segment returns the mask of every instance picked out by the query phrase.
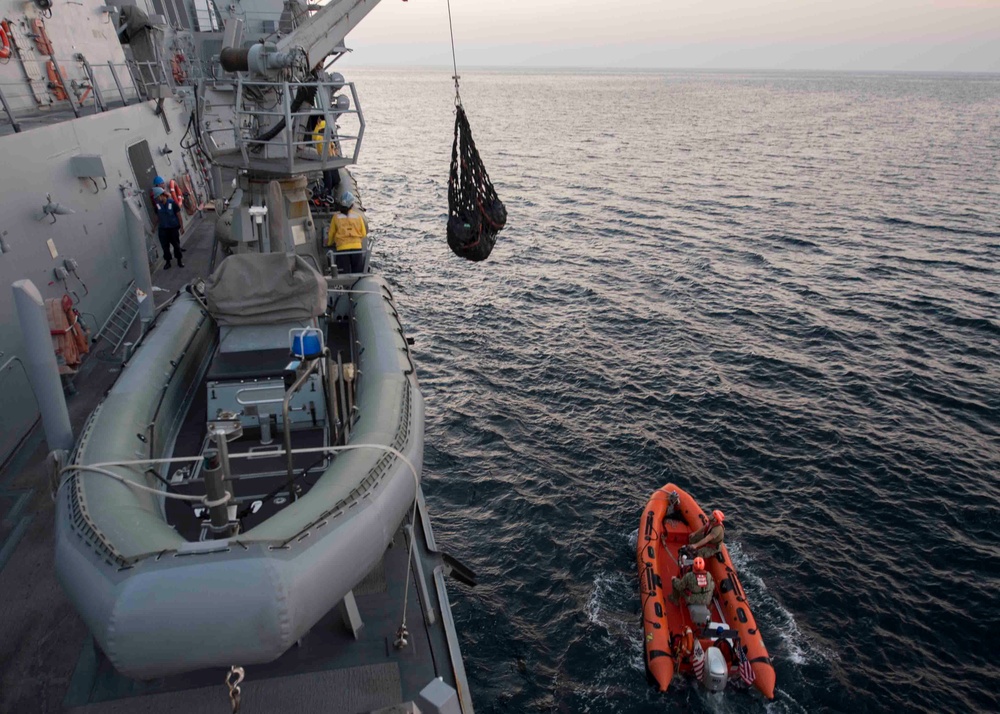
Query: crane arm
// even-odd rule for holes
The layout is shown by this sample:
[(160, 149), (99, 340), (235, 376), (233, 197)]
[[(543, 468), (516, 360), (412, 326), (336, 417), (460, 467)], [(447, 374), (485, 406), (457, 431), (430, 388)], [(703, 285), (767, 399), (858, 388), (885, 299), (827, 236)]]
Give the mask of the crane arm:
[(225, 47), (220, 54), (220, 63), (227, 72), (250, 72), (253, 77), (272, 78), (281, 70), (297, 66), (302, 71), (311, 71), (320, 67), (324, 59), (341, 46), (348, 33), (361, 22), (381, 0), (332, 0), (322, 10), (276, 43), (262, 42), (247, 48)]
[(331, 0), (324, 8), (277, 43), (277, 52), (282, 53), (290, 52), (295, 49), (302, 51), (308, 59), (309, 67), (314, 68), (321, 64), (323, 60), (340, 46), (350, 31), (354, 29), (381, 0)]

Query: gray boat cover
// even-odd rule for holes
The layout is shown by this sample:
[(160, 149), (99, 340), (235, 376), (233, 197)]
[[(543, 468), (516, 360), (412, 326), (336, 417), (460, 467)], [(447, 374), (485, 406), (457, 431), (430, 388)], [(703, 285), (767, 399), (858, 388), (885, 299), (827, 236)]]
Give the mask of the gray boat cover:
[(219, 325), (244, 325), (269, 324), (309, 320), (325, 312), (327, 291), (325, 279), (301, 257), (289, 253), (253, 254), (235, 254), (226, 258), (207, 281), (206, 296), (209, 310)]

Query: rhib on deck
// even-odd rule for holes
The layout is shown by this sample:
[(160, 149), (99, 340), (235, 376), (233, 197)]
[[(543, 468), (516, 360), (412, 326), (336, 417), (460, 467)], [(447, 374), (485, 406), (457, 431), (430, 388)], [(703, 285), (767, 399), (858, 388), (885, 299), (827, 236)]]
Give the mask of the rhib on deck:
[(298, 255), (248, 254), (227, 257), (203, 293), (181, 294), (159, 319), (88, 424), (73, 460), (76, 471), (60, 489), (56, 555), (59, 577), (110, 661), (124, 674), (145, 679), (208, 667), (269, 662), (282, 654), (336, 605), (353, 600), (352, 589), (379, 563), (397, 529), (415, 504), (422, 462), (423, 406), (406, 343), (387, 285), (373, 274), (332, 285)]

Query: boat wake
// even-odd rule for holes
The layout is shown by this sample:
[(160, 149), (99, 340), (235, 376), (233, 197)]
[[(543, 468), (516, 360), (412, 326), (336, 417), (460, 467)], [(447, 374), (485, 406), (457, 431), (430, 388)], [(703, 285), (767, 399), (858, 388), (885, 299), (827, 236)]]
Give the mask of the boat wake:
[[(625, 677), (645, 672), (644, 648), (637, 610), (638, 587), (630, 573), (615, 571), (603, 571), (595, 575), (585, 607), (585, 615), (589, 624), (602, 630), (600, 638), (610, 655), (600, 676), (584, 691), (579, 689), (574, 693), (578, 702), (595, 705), (595, 711), (608, 711), (608, 700), (601, 706), (598, 702), (608, 683), (621, 681)], [(784, 608), (755, 569), (753, 560), (744, 550), (739, 542), (728, 544), (730, 556), (740, 575), (741, 580), (765, 633), (765, 639), (779, 664), (790, 663), (796, 670), (806, 665), (838, 659), (837, 653), (819, 645), (801, 631), (792, 614)], [(730, 691), (714, 694), (692, 686), (687, 682), (676, 681), (672, 686), (677, 696), (691, 704), (697, 701), (696, 709), (721, 714), (747, 711), (748, 700), (741, 694)], [(770, 714), (799, 714), (809, 711), (807, 707), (795, 700), (785, 688), (778, 688), (778, 698), (769, 702), (755, 697), (753, 711), (764, 711)], [(629, 554), (635, 550), (638, 539), (638, 528), (620, 536)], [(658, 695), (651, 687), (647, 693), (652, 702)], [(631, 671), (632, 675), (624, 675), (624, 671)]]
[(715, 714), (742, 714), (748, 711), (748, 702), (753, 704), (749, 711), (763, 711), (769, 714), (808, 714), (810, 709), (794, 700), (786, 690), (776, 686), (775, 692), (776, 696), (774, 700), (768, 701), (755, 697), (751, 700), (747, 699), (745, 693), (728, 690), (716, 693), (706, 691), (699, 687), (690, 687), (705, 711)]
[(776, 597), (771, 593), (762, 577), (756, 573), (750, 558), (742, 548), (741, 543), (727, 543), (730, 556), (738, 571), (741, 582), (748, 594), (749, 601), (762, 624), (762, 628), (771, 653), (776, 659), (789, 661), (798, 667), (803, 665), (839, 659), (836, 652), (825, 648), (810, 640), (808, 636), (801, 631), (791, 612), (782, 606)]
[(634, 579), (622, 572), (602, 572), (595, 576), (593, 586), (585, 608), (585, 613), (589, 622), (603, 629), (606, 634), (602, 637), (610, 651), (621, 651), (625, 647), (628, 668), (644, 672), (645, 668), (641, 633), (638, 627), (638, 617), (634, 604), (637, 593)]

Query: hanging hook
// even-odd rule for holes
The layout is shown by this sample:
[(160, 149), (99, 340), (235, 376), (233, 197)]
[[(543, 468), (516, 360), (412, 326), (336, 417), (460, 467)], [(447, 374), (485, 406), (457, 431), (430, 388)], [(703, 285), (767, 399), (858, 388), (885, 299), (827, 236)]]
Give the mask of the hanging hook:
[(455, 48), (450, 2), (450, 0), (447, 3), (449, 23), (449, 29), (451, 41), (451, 46), (453, 58), (453, 65), (454, 73), (452, 77), (454, 81), (456, 94), (455, 100), (455, 104), (458, 108), (462, 106), (459, 89), (459, 81), (460, 77), (457, 68), (457, 62)]
[(396, 638), (393, 645), (398, 649), (405, 648), (408, 644), (408, 638), (409, 634), (405, 623), (401, 624), (396, 634)]
[(233, 665), (230, 669), (225, 678), (225, 683), (229, 691), (229, 695), (233, 714), (238, 714), (240, 708), (241, 696), (241, 688), (239, 686), (245, 677), (244, 668)]

